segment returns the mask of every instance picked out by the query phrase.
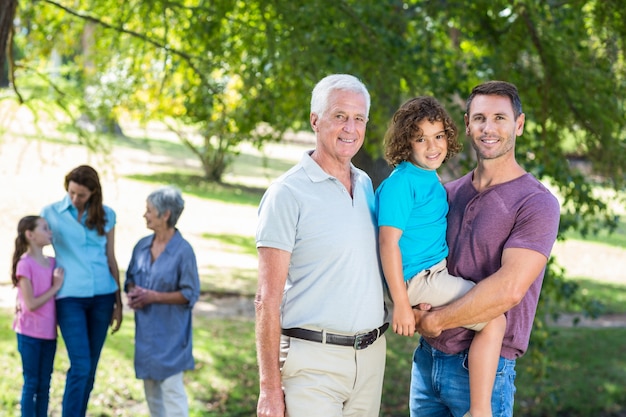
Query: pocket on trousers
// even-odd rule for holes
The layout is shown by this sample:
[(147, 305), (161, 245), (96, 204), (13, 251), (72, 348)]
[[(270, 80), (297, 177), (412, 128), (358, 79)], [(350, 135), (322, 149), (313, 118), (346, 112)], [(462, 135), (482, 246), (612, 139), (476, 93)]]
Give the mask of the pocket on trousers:
[(459, 358), (461, 361), (461, 365), (464, 370), (466, 370), (469, 374), (469, 357), (467, 349), (466, 351), (462, 352), (458, 354)]
[(291, 347), (291, 338), (287, 336), (281, 335), (280, 345), (279, 362), (280, 369), (282, 374), (284, 374), (284, 370), (286, 365), (287, 359), (290, 353)]

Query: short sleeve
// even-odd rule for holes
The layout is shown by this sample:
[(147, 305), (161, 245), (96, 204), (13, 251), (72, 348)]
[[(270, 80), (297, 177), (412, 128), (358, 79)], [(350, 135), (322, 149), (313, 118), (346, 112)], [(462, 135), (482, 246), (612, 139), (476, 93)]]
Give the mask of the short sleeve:
[(105, 224), (105, 233), (107, 233), (116, 226), (116, 214), (114, 210), (107, 206), (104, 206), (106, 223)]
[(199, 297), (200, 288), (199, 287), (199, 278), (196, 258), (193, 249), (189, 243), (185, 241), (184, 257), (182, 257), (179, 286), (182, 294), (188, 301), (190, 309), (195, 304)]
[(256, 235), (256, 246), (274, 248), (292, 252), (295, 244), (297, 227), (300, 211), (299, 203), (287, 187), (275, 183), (270, 186), (264, 195), (261, 201), (258, 212), (258, 225)]
[(521, 248), (533, 250), (541, 253), (548, 258), (550, 254), (557, 236), (560, 218), (560, 206), (557, 199), (549, 192), (533, 194), (519, 210), (515, 224), (509, 238), (505, 244), (505, 248)]
[(16, 276), (18, 277), (22, 277), (28, 279), (32, 281), (32, 272), (31, 267), (27, 261), (23, 259), (20, 259), (17, 264), (16, 269)]
[(384, 226), (394, 227), (404, 231), (409, 220), (414, 203), (412, 200), (414, 194), (410, 182), (405, 175), (392, 175), (382, 183), (376, 193), (377, 211), (377, 224), (379, 227)]

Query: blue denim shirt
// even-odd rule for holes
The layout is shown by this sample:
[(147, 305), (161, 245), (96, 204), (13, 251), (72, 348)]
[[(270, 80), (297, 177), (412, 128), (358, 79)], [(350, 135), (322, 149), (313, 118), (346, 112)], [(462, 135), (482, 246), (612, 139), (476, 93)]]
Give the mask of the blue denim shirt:
[(199, 296), (200, 286), (196, 258), (192, 247), (182, 236), (177, 229), (165, 248), (153, 264), (150, 251), (154, 235), (142, 238), (135, 246), (127, 272), (125, 288), (132, 283), (140, 287), (161, 292), (169, 292), (180, 291), (190, 303), (184, 305), (170, 304), (151, 304), (135, 311), (135, 370), (137, 379), (146, 379), (162, 380), (180, 372), (194, 368), (194, 360), (192, 354), (192, 309)]
[[(82, 217), (81, 222), (77, 221), (78, 213), (67, 194), (61, 201), (49, 205), (43, 208), (41, 214), (47, 221), (52, 231), (52, 242), (58, 267), (64, 268), (65, 276), (63, 284), (55, 298), (74, 297), (91, 297), (115, 292), (118, 288), (114, 278), (110, 271), (106, 251), (107, 239), (106, 235), (99, 235), (96, 229), (90, 229), (85, 226), (86, 215)], [(116, 213), (110, 208), (104, 205), (105, 217), (105, 233), (109, 232), (116, 225)]]

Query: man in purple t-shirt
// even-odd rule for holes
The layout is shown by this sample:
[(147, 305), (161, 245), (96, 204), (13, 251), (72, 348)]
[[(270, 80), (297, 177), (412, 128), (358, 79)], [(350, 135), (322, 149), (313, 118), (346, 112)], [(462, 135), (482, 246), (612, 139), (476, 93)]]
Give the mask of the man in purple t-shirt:
[(448, 266), (451, 274), (464, 277), (478, 283), (466, 295), (440, 309), (429, 310), (430, 306), (421, 305), (422, 311), (415, 310), (417, 324), (416, 329), (422, 336), (414, 355), (411, 383), (410, 402), (411, 415), (434, 417), (463, 416), (469, 405), (469, 380), (467, 368), (467, 350), (475, 333), (460, 326), (478, 322), (486, 322), (504, 313), (507, 319), (507, 325), (492, 400), (493, 417), (512, 416), (516, 359), (526, 352), (547, 261), (556, 238), (560, 214), (559, 202), (544, 186), (518, 164), (515, 158), (515, 141), (523, 132), (525, 118), (516, 86), (506, 82), (492, 81), (476, 86), (467, 101), (465, 119), (466, 133), (477, 155), (477, 167), (465, 176), (446, 185), (449, 203), (447, 239), (449, 247)]

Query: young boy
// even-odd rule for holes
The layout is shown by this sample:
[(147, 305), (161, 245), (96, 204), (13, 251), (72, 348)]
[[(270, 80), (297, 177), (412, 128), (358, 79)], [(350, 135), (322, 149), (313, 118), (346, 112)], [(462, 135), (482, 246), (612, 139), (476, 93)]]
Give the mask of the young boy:
[[(395, 113), (385, 136), (384, 143), (386, 160), (395, 169), (376, 191), (376, 212), (378, 221), (380, 253), (384, 275), (394, 304), (392, 327), (397, 334), (411, 336), (415, 333), (415, 318), (411, 308), (421, 303), (427, 303), (435, 307), (447, 304), (470, 290), (475, 284), (471, 281), (450, 275), (446, 266), (448, 251), (446, 240), (446, 218), (448, 207), (446, 192), (435, 170), (461, 149), (456, 126), (444, 108), (433, 97), (417, 97), (406, 102)], [(470, 408), (464, 417), (491, 417), (491, 397), (506, 321), (503, 315), (489, 322), (465, 326), (477, 332), (468, 353), (468, 362), (470, 385)]]

